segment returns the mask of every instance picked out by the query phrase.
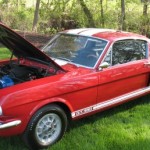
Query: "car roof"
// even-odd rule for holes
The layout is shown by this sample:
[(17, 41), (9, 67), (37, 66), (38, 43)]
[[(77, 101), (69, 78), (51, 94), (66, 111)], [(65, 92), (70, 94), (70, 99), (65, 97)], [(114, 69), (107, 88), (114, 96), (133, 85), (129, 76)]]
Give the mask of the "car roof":
[(76, 35), (87, 36), (99, 38), (105, 39), (110, 41), (114, 41), (124, 39), (143, 39), (148, 40), (148, 38), (142, 35), (136, 34), (137, 33), (128, 32), (117, 30), (111, 29), (95, 28), (82, 28), (78, 29), (72, 29), (64, 31), (63, 33), (72, 34)]

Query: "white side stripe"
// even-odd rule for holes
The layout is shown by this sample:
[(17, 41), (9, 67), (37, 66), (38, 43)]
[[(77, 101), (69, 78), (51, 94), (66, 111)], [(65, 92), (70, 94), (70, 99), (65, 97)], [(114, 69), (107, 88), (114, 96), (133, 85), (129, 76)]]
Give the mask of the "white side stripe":
[(116, 98), (111, 99), (107, 101), (99, 103), (95, 105), (81, 109), (71, 113), (73, 119), (74, 118), (84, 114), (92, 112), (98, 110), (108, 107), (114, 104), (121, 103), (119, 102), (124, 102), (131, 98), (133, 98), (137, 96), (139, 96), (148, 92), (150, 92), (150, 87), (145, 87), (147, 88), (143, 88), (139, 90), (137, 90), (133, 92), (120, 96)]

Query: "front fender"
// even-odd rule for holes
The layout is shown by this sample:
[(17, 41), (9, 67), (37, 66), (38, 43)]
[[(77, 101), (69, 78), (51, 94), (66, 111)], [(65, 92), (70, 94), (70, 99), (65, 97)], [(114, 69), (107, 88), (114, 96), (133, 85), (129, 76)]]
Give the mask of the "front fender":
[(51, 98), (43, 101), (41, 102), (33, 108), (29, 115), (31, 116), (30, 119), (33, 115), (34, 113), (35, 115), (36, 111), (37, 111), (41, 108), (45, 106), (46, 105), (48, 105), (54, 103), (60, 103), (65, 105), (70, 111), (71, 112), (73, 112), (73, 108), (70, 103), (66, 100), (62, 98), (56, 97), (55, 98)]
[[(5, 122), (8, 122), (11, 115), (12, 119), (16, 119), (20, 120), (21, 123), (17, 126), (2, 130), (0, 130), (0, 136), (9, 136), (13, 135), (22, 134), (25, 130), (28, 125), (29, 122), (32, 117), (38, 110), (47, 105), (54, 103), (60, 103), (66, 106), (70, 112), (70, 113), (73, 112), (73, 108), (72, 107), (68, 101), (62, 98), (57, 97), (53, 98), (50, 98), (45, 100), (33, 102), (34, 103), (29, 103), (25, 105), (18, 105), (20, 106), (10, 108), (6, 110), (7, 112)], [(0, 119), (2, 117), (1, 115)]]

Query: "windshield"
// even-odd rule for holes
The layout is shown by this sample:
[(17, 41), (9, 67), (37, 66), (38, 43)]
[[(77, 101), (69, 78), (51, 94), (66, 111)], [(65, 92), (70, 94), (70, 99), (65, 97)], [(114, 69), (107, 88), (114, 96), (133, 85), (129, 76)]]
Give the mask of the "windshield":
[(100, 39), (92, 38), (79, 35), (60, 34), (59, 34), (55, 36), (43, 49), (44, 52), (60, 65), (61, 65), (65, 64), (61, 62), (70, 63), (71, 63), (82, 66), (93, 68), (97, 62), (106, 46), (107, 42), (107, 41)]

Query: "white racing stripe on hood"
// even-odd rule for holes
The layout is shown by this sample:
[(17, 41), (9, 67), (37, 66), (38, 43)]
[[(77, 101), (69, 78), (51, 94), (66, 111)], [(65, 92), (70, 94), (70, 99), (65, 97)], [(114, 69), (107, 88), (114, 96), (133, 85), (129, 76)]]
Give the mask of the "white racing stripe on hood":
[(114, 31), (116, 30), (108, 29), (88, 29), (90, 30), (86, 30), (80, 33), (80, 35), (89, 36), (91, 36), (98, 33), (105, 32)]
[(67, 31), (67, 33), (74, 34), (80, 34), (80, 33), (85, 31), (89, 29), (83, 28), (81, 29), (72, 29)]
[(77, 34), (85, 36), (91, 36), (95, 34), (103, 32), (107, 32), (112, 31), (112, 32), (117, 30), (110, 29), (106, 29), (92, 28), (83, 28), (81, 29), (72, 29), (67, 31), (67, 33), (72, 34)]

